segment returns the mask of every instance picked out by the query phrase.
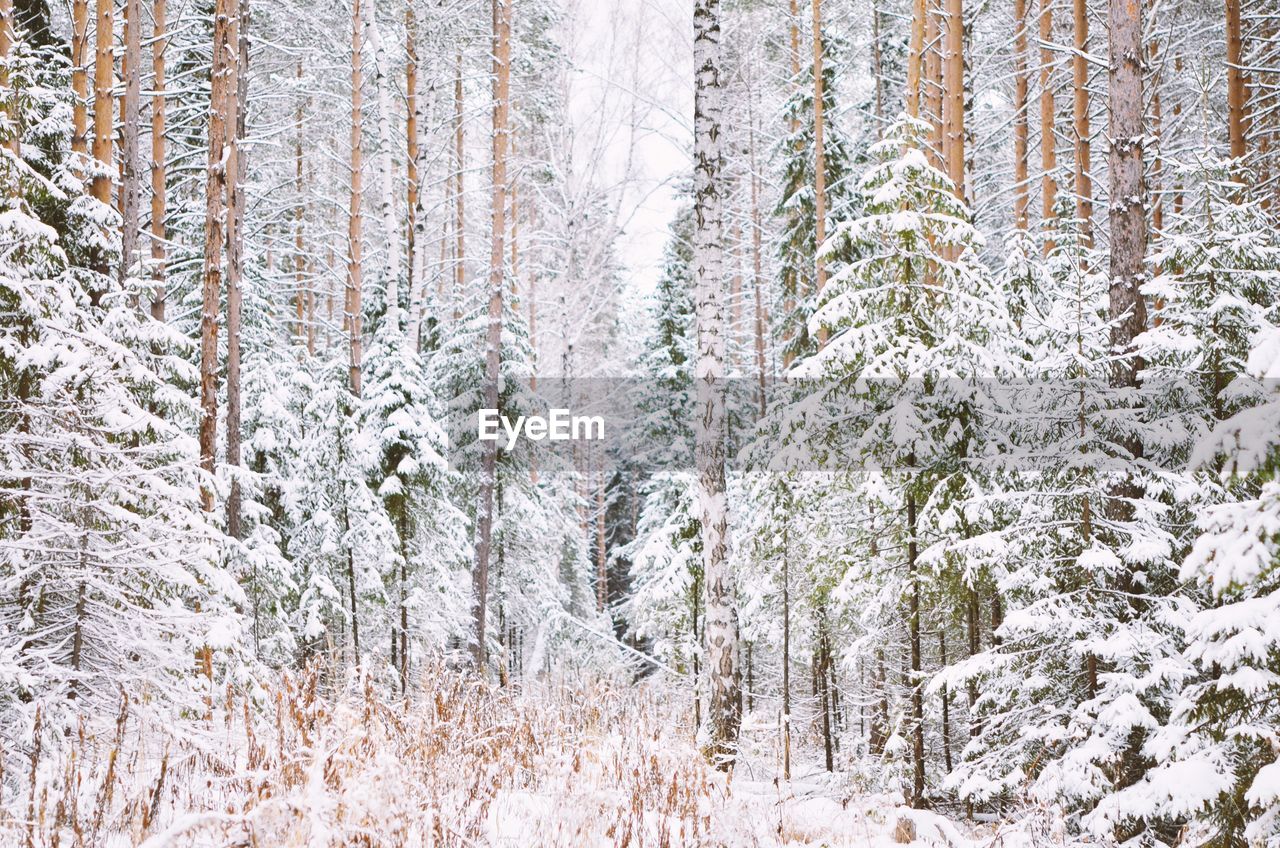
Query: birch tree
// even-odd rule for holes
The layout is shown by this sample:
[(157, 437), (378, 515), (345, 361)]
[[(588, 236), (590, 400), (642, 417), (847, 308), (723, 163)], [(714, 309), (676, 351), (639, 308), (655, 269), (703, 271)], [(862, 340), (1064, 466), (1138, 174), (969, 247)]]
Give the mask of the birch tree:
[[(205, 228), (202, 273), (202, 302), (200, 328), (200, 400), (202, 412), (199, 432), (200, 464), (209, 477), (214, 475), (217, 424), (218, 334), (222, 280), (222, 251), (224, 239), (224, 206), (227, 178), (224, 151), (227, 128), (227, 99), (234, 58), (230, 37), (231, 17), (234, 13), (233, 0), (217, 0), (214, 16), (206, 189)], [(208, 511), (214, 508), (214, 493), (207, 480), (202, 494), (204, 507)]]
[(703, 743), (705, 755), (717, 768), (731, 769), (736, 758), (741, 709), (737, 610), (733, 575), (730, 567), (725, 467), (725, 425), (723, 307), (723, 203), (721, 134), (723, 107), (720, 0), (695, 0), (694, 11), (694, 183), (695, 193), (694, 270), (697, 361), (695, 371), (697, 418), (695, 445), (699, 485), (698, 508), (701, 532), (706, 618), (705, 631), (709, 700)]
[[(511, 0), (492, 0), (492, 40), (493, 54), (492, 169), (490, 260), (487, 287), (487, 326), (485, 339), (484, 408), (498, 409), (505, 283), (505, 248), (507, 201), (507, 152), (509, 137), (510, 54)], [(482, 457), (476, 526), (476, 555), (473, 573), (473, 662), (478, 669), (484, 669), (487, 655), (486, 622), (494, 514), (494, 491), (496, 483), (497, 441), (486, 441)]]

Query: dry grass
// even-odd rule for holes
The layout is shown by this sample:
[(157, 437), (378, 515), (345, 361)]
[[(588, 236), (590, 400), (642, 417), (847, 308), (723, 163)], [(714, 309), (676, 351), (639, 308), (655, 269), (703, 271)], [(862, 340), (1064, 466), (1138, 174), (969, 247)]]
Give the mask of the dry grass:
[(320, 675), (282, 676), (256, 701), (229, 690), (196, 735), (140, 725), (126, 699), (95, 735), (84, 729), (55, 753), (34, 751), (21, 798), (8, 794), (0, 823), (0, 843), (37, 846), (416, 846), (677, 846), (707, 844), (717, 787), (672, 713), (641, 690), (582, 684), (544, 685), (518, 693), (440, 667), (426, 675), (417, 700), (393, 701), (368, 680), (354, 680), (334, 694), (322, 695)]

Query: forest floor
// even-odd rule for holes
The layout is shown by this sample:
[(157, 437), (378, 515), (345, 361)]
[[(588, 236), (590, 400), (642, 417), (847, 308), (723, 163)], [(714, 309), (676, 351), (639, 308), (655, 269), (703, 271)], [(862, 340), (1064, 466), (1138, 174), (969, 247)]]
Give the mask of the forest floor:
[(10, 800), (9, 815), (0, 819), (0, 844), (192, 846), (497, 846), (586, 848), (592, 846), (851, 846), (889, 848), (904, 816), (914, 822), (915, 848), (1022, 848), (1022, 831), (958, 824), (934, 813), (905, 810), (891, 797), (862, 790), (848, 774), (831, 774), (800, 756), (791, 782), (777, 780), (776, 730), (748, 722), (742, 759), (731, 778), (706, 767), (693, 742), (689, 705), (652, 683), (629, 686), (534, 682), (520, 689), (485, 684), (443, 668), (428, 674), (416, 699), (388, 701), (381, 686), (365, 681), (327, 682), (319, 675), (280, 678), (248, 698), (228, 692), (205, 722), (205, 733), (180, 736), (129, 711), (37, 765), (39, 790)]

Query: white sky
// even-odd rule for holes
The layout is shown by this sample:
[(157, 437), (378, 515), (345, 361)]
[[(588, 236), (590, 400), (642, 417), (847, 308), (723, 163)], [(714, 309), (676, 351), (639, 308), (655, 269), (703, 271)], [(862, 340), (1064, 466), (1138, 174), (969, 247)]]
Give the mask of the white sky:
[(566, 48), (577, 71), (572, 82), (570, 108), (584, 156), (595, 158), (601, 183), (619, 186), (619, 215), (626, 232), (619, 250), (632, 284), (643, 291), (651, 290), (659, 274), (667, 227), (677, 208), (676, 183), (689, 172), (692, 113), (692, 4), (685, 0), (565, 0), (569, 20)]

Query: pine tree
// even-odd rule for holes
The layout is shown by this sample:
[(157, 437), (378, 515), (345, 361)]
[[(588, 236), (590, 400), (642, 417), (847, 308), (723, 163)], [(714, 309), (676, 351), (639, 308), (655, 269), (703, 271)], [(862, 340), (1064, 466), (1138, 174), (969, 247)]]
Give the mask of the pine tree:
[[(782, 349), (787, 362), (813, 353), (817, 341), (809, 335), (808, 321), (817, 291), (817, 233), (815, 183), (815, 135), (813, 67), (807, 64), (784, 106), (782, 116), (791, 132), (779, 142), (774, 155), (781, 163), (781, 194), (773, 216), (782, 223), (778, 241), (778, 301), (775, 310), (780, 316), (773, 326), (782, 337)], [(823, 141), (824, 190), (827, 233), (833, 231), (836, 224), (853, 213), (851, 175), (853, 153), (838, 120), (839, 69), (843, 67), (840, 41), (828, 35), (823, 41), (823, 108), (825, 115)]]
[[(1212, 591), (1215, 603), (1186, 622), (1187, 659), (1199, 671), (1199, 679), (1184, 691), (1160, 752), (1173, 760), (1158, 777), (1157, 786), (1172, 803), (1172, 813), (1195, 817), (1194, 839), (1226, 845), (1263, 844), (1274, 835), (1280, 814), (1280, 773), (1272, 730), (1280, 720), (1276, 705), (1280, 691), (1279, 636), (1274, 623), (1280, 619), (1280, 549), (1280, 486), (1277, 482), (1280, 404), (1274, 386), (1264, 402), (1240, 411), (1219, 426), (1194, 460), (1214, 466), (1221, 455), (1229, 460), (1221, 473), (1227, 480), (1245, 484), (1234, 499), (1206, 510), (1198, 524), (1202, 532), (1182, 568), (1182, 578), (1200, 581)], [(1270, 325), (1257, 332), (1246, 372), (1256, 379), (1273, 381), (1280, 375), (1280, 329)]]
[[(9, 246), (0, 260), (0, 374), (5, 399), (0, 519), (0, 618), (8, 683), (0, 711), (9, 738), (25, 737), (33, 709), (42, 710), (50, 745), (74, 731), (77, 713), (95, 718), (118, 704), (121, 689), (152, 717), (166, 723), (198, 708), (203, 679), (190, 674), (191, 658), (199, 646), (220, 650), (219, 666), (235, 664), (241, 638), (236, 608), (244, 597), (221, 563), (217, 534), (199, 508), (197, 448), (189, 434), (197, 415), (190, 397), (195, 372), (178, 357), (191, 349), (136, 306), (135, 293), (78, 261), (96, 264), (111, 246), (97, 225), (106, 217), (71, 170), (71, 114), (66, 62), (51, 49), (29, 50), (20, 40), (6, 59), (5, 113), (13, 120), (6, 128), (24, 138), (30, 162), (7, 149), (1, 168), (0, 241)], [(78, 249), (63, 250), (60, 229)]]

